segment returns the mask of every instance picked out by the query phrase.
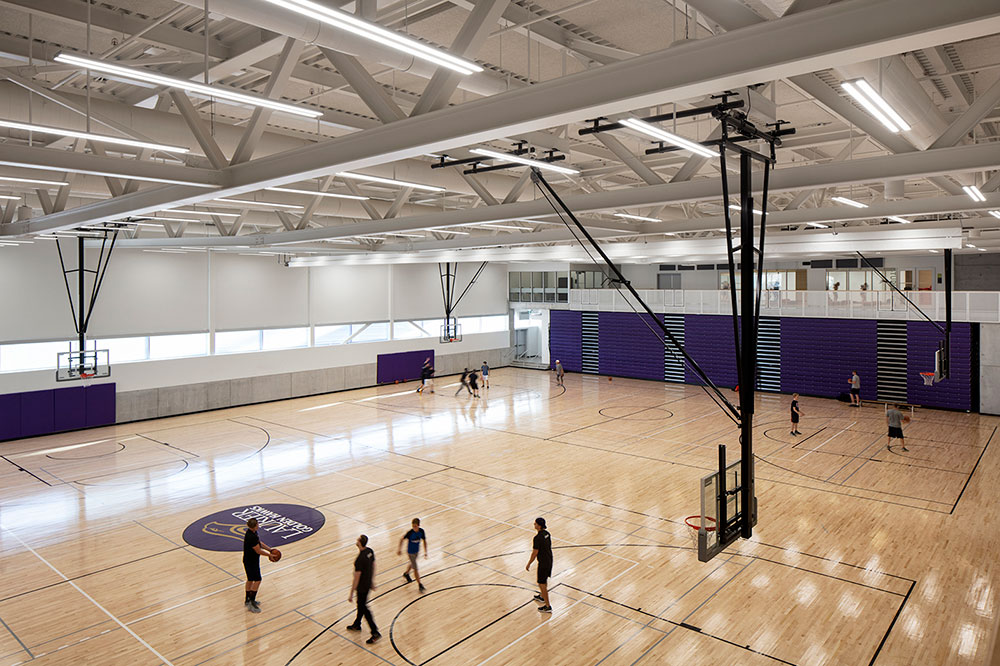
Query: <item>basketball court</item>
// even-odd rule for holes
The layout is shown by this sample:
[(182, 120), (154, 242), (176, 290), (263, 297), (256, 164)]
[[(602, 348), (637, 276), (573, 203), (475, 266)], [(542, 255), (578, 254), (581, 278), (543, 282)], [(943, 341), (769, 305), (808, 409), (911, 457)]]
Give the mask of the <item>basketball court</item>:
[[(108, 662), (195, 664), (533, 663), (540, 653), (556, 663), (976, 663), (985, 648), (973, 629), (993, 601), (981, 530), (996, 519), (988, 479), (997, 473), (995, 417), (920, 409), (908, 431), (908, 454), (886, 450), (881, 407), (854, 409), (831, 400), (807, 399), (801, 439), (788, 435), (783, 398), (759, 396), (757, 490), (762, 509), (755, 535), (702, 565), (685, 516), (698, 513), (697, 481), (715, 468), (717, 443), (732, 438), (713, 405), (698, 388), (573, 374), (558, 389), (549, 373), (511, 368), (493, 371), (492, 387), (482, 401), (458, 405), (447, 390), (421, 397), (407, 385), (394, 385), (25, 440), (5, 446), (3, 481), (3, 663), (76, 663), (100, 654)], [(284, 547), (280, 563), (264, 563), (263, 614), (248, 615), (242, 605), (242, 568), (238, 554), (201, 550), (183, 542), (182, 532), (200, 517), (235, 505), (289, 502), (319, 509), (326, 522), (314, 536)], [(370, 647), (345, 628), (355, 612), (346, 599), (357, 534), (369, 534), (379, 569), (371, 606), (387, 640)], [(550, 586), (555, 614), (541, 622), (532, 600), (534, 575), (525, 571), (534, 517), (545, 516), (554, 540), (555, 567)], [(422, 595), (400, 577), (406, 560), (393, 550), (413, 516), (427, 529), (431, 558), (420, 561), (428, 591)]]

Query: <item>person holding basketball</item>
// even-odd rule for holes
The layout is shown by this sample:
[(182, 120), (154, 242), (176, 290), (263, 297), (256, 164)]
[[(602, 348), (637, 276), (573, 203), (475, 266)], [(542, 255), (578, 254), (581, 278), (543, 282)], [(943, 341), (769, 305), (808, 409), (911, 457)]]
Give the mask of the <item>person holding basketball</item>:
[(246, 522), (247, 528), (244, 539), (243, 558), (243, 563), (247, 578), (245, 589), (245, 606), (250, 612), (260, 613), (261, 609), (255, 598), (262, 579), (260, 568), (260, 555), (265, 554), (270, 556), (272, 552), (277, 552), (276, 549), (272, 549), (261, 542), (257, 534), (258, 528), (258, 522), (256, 518), (251, 518)]
[(853, 371), (851, 379), (849, 380), (851, 401), (853, 406), (861, 407), (860, 390), (860, 378), (857, 371)]

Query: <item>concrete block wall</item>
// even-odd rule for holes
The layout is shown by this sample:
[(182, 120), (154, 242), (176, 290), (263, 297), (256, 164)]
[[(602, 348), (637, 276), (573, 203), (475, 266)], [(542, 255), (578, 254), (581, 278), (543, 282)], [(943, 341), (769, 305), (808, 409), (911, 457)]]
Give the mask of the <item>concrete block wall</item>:
[(980, 329), (980, 412), (983, 413), (1000, 415), (1000, 324), (993, 324), (981, 323)]
[[(117, 423), (136, 421), (327, 393), (376, 385), (377, 364), (373, 363), (362, 364), (309, 370), (122, 392), (117, 393)], [(436, 355), (435, 364), (438, 377), (460, 373), (466, 367), (478, 369), (485, 359), (491, 367), (502, 367), (510, 364), (513, 352), (508, 348)]]

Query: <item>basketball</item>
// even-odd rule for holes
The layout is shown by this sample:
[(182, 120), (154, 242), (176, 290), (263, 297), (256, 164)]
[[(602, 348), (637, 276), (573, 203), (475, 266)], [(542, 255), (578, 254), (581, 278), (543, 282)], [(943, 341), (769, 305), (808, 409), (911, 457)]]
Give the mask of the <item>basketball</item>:
[(608, 380), (609, 382), (613, 380), (613, 378), (612, 377), (608, 377)]
[(269, 554), (269, 558), (271, 562), (276, 562), (280, 560), (282, 555), (278, 549), (271, 549)]

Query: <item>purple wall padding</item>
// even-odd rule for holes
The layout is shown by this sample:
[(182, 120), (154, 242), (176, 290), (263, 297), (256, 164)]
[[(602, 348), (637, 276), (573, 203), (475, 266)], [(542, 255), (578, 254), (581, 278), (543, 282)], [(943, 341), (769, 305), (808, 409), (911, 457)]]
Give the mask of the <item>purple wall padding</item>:
[(553, 310), (550, 313), (549, 340), (551, 364), (554, 368), (555, 360), (560, 360), (565, 370), (573, 372), (580, 372), (582, 367), (581, 348), (581, 311)]
[(87, 427), (87, 401), (86, 397), (87, 387), (83, 386), (74, 386), (53, 390), (53, 418), (52, 431), (59, 431), (72, 430)]
[(664, 376), (663, 361), (663, 332), (649, 315), (643, 314), (616, 312), (601, 312), (598, 319), (599, 331), (599, 373), (605, 375), (661, 380)]
[(861, 379), (861, 394), (863, 399), (877, 399), (877, 320), (802, 318), (781, 318), (781, 391), (787, 393), (797, 392), (807, 395), (835, 397), (850, 390), (849, 381), (852, 371), (857, 370)]
[(19, 438), (21, 435), (21, 394), (5, 394), (0, 396), (0, 441)]
[(420, 378), (420, 372), (424, 361), (429, 357), (434, 365), (434, 350), (420, 350), (419, 351), (403, 352), (387, 354), (378, 354), (377, 359), (377, 383), (382, 384), (408, 381)]
[(43, 390), (21, 393), (21, 436), (26, 437), (54, 432), (54, 390)]
[(944, 335), (928, 321), (912, 321), (907, 323), (907, 400), (912, 404), (962, 410), (972, 410), (971, 399), (971, 325), (967, 323), (954, 323), (952, 327), (950, 357), (950, 377), (930, 386), (925, 386), (919, 373), (934, 371), (934, 355)]
[(116, 383), (103, 383), (86, 387), (86, 426), (89, 427), (112, 424), (116, 422)]
[[(684, 345), (687, 352), (702, 368), (717, 387), (735, 387), (737, 379), (732, 320), (730, 316), (712, 315), (693, 315), (689, 314), (684, 316)], [(693, 372), (691, 367), (685, 366), (685, 382), (695, 384), (705, 383)]]

